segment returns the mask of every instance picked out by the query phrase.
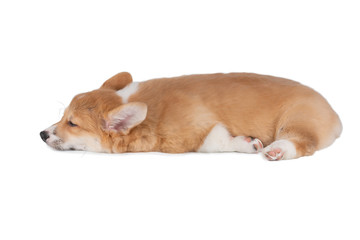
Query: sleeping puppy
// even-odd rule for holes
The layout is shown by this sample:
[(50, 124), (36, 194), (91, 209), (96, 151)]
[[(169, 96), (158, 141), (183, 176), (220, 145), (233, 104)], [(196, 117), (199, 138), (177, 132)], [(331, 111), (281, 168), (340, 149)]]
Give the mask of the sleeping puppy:
[(78, 150), (113, 153), (158, 151), (169, 153), (202, 152), (232, 152), (255, 153), (262, 152), (268, 160), (291, 159), (309, 155), (332, 144), (341, 134), (342, 126), (340, 119), (325, 99), (316, 91), (297, 82), (277, 77), (248, 73), (206, 74), (154, 79), (143, 82), (133, 82), (130, 73), (123, 72), (116, 75), (106, 81), (99, 89), (75, 96), (60, 121), (40, 133), (41, 139), (54, 149), (61, 150)]

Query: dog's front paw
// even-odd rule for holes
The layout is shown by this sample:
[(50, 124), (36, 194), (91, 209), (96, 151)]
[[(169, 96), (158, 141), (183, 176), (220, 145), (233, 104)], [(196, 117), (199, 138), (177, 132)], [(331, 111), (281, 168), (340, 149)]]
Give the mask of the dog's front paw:
[(263, 148), (263, 144), (262, 144), (261, 140), (257, 139), (258, 138), (248, 137), (244, 137), (244, 140), (250, 144), (251, 144), (253, 149), (255, 153), (260, 152), (261, 152)]

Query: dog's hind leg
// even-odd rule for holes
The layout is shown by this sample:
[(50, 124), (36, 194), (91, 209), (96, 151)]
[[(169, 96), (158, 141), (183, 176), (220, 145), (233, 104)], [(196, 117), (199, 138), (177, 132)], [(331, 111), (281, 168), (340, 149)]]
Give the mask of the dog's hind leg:
[(299, 105), (292, 108), (283, 115), (279, 121), (274, 138), (274, 142), (267, 146), (262, 151), (267, 159), (271, 160), (292, 159), (311, 155), (318, 150), (326, 147), (333, 143), (337, 137), (341, 135), (342, 126), (338, 115), (333, 111), (329, 105), (319, 106), (316, 108), (309, 104), (304, 105)]
[(317, 136), (300, 128), (296, 129), (296, 128), (285, 128), (281, 130), (285, 132), (279, 135), (276, 141), (265, 147), (262, 151), (267, 159), (270, 160), (293, 159), (298, 157), (311, 155), (317, 150), (318, 146), (318, 141)]

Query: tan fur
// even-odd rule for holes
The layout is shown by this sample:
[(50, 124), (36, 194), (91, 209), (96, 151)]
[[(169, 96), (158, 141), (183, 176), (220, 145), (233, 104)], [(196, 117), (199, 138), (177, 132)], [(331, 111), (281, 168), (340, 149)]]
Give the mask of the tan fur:
[[(105, 82), (101, 88), (75, 97), (66, 111), (63, 118), (57, 125), (56, 134), (61, 138), (66, 138), (68, 134), (73, 136), (86, 135), (99, 139), (104, 152), (130, 152), (159, 151), (171, 153), (177, 153), (197, 151), (210, 131), (216, 124), (221, 123), (228, 129), (233, 136), (251, 136), (260, 139), (266, 146), (278, 139), (288, 139), (296, 145), (297, 157), (313, 154), (317, 150), (328, 146), (340, 135), (342, 127), (338, 116), (323, 97), (312, 89), (293, 81), (277, 77), (244, 73), (191, 75), (172, 78), (165, 78), (150, 80), (139, 84), (138, 91), (129, 97), (129, 102), (138, 102), (145, 103), (148, 109), (146, 119), (127, 134), (104, 130), (104, 124), (107, 120), (109, 112), (122, 105), (122, 99), (115, 92), (133, 81), (129, 73), (120, 73)], [(78, 128), (73, 128), (68, 125), (69, 119), (77, 124)]]

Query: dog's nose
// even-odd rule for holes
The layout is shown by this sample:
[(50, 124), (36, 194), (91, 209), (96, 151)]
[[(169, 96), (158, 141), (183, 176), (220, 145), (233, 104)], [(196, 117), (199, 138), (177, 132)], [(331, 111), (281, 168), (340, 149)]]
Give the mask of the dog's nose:
[(40, 133), (41, 138), (45, 143), (46, 141), (49, 137), (49, 135), (47, 131), (43, 131), (41, 132)]

